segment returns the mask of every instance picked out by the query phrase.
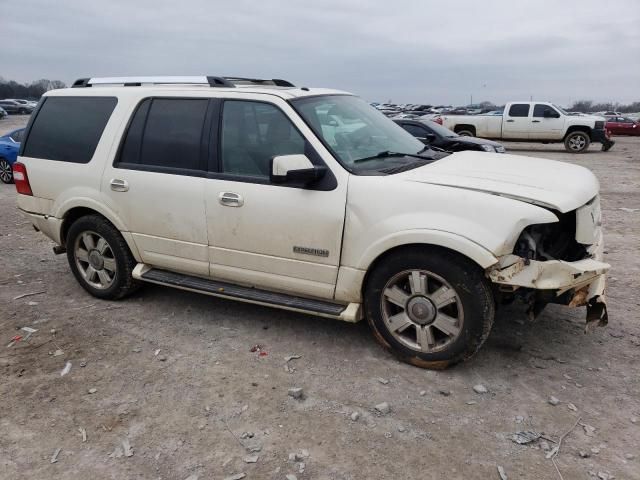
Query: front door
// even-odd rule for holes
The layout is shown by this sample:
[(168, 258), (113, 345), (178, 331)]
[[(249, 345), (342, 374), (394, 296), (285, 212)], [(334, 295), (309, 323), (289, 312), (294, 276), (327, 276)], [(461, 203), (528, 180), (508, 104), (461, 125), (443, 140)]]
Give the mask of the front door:
[(562, 139), (564, 135), (565, 118), (559, 112), (549, 105), (541, 104), (535, 104), (532, 115), (531, 122), (530, 138), (535, 139)]
[(267, 289), (279, 290), (328, 299), (333, 298), (339, 263), (346, 197), (346, 178), (339, 179), (329, 170), (321, 181), (309, 187), (272, 184), (269, 179), (270, 161), (275, 155), (304, 154), (315, 164), (323, 164), (323, 159), (300, 131), (311, 132), (300, 119), (291, 120), (285, 111), (295, 116), (292, 109), (282, 101), (280, 106), (270, 102), (226, 99), (222, 104), (217, 153), (217, 174), (208, 180), (205, 193), (210, 247), (211, 275), (215, 278)]
[(514, 104), (516, 103), (510, 105), (509, 110), (504, 112), (502, 138), (506, 139), (521, 140), (529, 139), (530, 121), (529, 115), (530, 109), (530, 105), (525, 103), (521, 104)]
[(124, 141), (113, 165), (106, 166), (102, 181), (102, 190), (108, 207), (123, 221), (139, 252), (143, 262), (152, 266), (203, 276), (209, 276), (208, 245), (204, 199), (204, 186), (206, 181), (207, 153), (202, 140), (203, 136), (208, 140), (208, 130), (205, 126), (211, 101), (205, 98), (165, 98), (157, 97), (143, 100), (138, 106), (125, 134)]

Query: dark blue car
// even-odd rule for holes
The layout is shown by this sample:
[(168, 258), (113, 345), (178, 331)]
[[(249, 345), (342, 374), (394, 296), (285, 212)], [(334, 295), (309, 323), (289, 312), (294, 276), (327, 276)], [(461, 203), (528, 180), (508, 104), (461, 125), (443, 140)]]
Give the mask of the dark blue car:
[(1, 137), (0, 138), (0, 180), (4, 183), (13, 183), (13, 178), (12, 167), (16, 160), (25, 129), (21, 128), (13, 131)]

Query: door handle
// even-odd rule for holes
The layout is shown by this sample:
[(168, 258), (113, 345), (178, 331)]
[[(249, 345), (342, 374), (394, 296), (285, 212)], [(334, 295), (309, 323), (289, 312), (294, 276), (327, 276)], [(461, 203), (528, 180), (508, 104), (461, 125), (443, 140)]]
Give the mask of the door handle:
[(129, 189), (129, 185), (127, 181), (126, 180), (116, 179), (112, 179), (110, 182), (110, 187), (112, 191), (121, 192), (127, 192)]
[(511, 119), (508, 120), (506, 120), (506, 122), (510, 122), (510, 123), (515, 121)]
[(242, 196), (236, 193), (230, 192), (221, 192), (218, 197), (220, 204), (224, 206), (235, 207), (241, 207), (244, 203)]
[(540, 123), (540, 121), (538, 120), (532, 120), (532, 123)]

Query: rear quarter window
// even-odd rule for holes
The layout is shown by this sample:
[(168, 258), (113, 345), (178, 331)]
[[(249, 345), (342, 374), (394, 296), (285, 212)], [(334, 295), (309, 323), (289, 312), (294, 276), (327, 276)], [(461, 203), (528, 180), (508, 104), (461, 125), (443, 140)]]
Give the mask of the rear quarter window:
[(21, 154), (22, 156), (74, 163), (87, 163), (91, 160), (106, 125), (117, 103), (117, 99), (113, 97), (47, 97), (38, 112), (27, 134)]

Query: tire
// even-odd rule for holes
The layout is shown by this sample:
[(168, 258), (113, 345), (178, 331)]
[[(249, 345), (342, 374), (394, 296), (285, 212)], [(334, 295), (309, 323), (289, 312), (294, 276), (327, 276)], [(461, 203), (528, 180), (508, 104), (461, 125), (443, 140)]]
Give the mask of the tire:
[(582, 153), (586, 151), (589, 147), (590, 143), (590, 137), (586, 132), (582, 131), (575, 131), (568, 134), (565, 138), (564, 142), (565, 148), (568, 152), (573, 153)]
[(463, 129), (456, 132), (459, 136), (463, 136), (474, 137), (476, 133), (468, 129)]
[[(490, 333), (495, 313), (495, 302), (489, 282), (477, 265), (459, 254), (440, 248), (417, 247), (397, 251), (382, 259), (368, 276), (364, 297), (365, 315), (377, 341), (387, 350), (392, 352), (399, 360), (422, 368), (443, 369), (472, 357), (482, 345)], [(423, 284), (422, 278), (428, 279)]]
[(113, 300), (123, 298), (139, 288), (140, 282), (133, 279), (132, 274), (136, 262), (120, 232), (109, 222), (105, 218), (98, 215), (89, 215), (77, 219), (69, 229), (66, 240), (67, 256), (70, 267), (77, 280), (84, 289), (97, 298)]
[(0, 181), (6, 184), (9, 184), (13, 183), (13, 178), (12, 167), (6, 159), (0, 157)]

